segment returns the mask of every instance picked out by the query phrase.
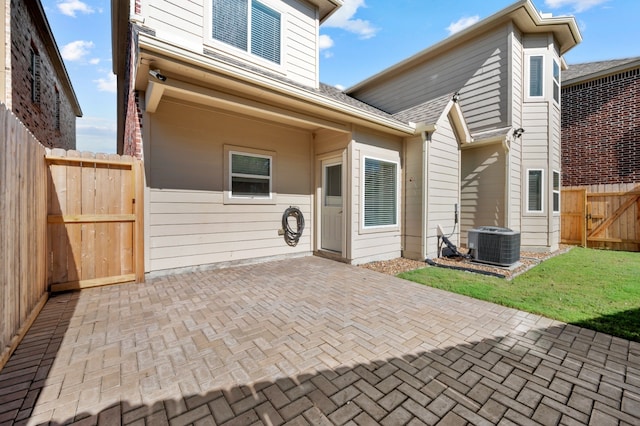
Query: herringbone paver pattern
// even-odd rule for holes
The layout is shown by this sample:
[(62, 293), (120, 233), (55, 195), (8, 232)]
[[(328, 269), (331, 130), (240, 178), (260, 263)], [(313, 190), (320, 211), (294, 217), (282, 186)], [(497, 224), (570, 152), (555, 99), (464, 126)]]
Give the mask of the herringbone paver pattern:
[(309, 257), (250, 266), (154, 278), (142, 285), (122, 285), (53, 296), (0, 375), (0, 424), (76, 423), (80, 424), (267, 425), (360, 425), (556, 424), (640, 425), (640, 345), (518, 311), (428, 288), (374, 272), (318, 258)]

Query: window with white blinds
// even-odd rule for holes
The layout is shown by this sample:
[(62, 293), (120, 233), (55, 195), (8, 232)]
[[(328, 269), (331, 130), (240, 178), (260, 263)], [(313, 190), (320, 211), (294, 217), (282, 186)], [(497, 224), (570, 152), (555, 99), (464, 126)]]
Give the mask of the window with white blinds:
[(394, 226), (398, 224), (397, 215), (397, 163), (370, 158), (364, 158), (364, 227)]
[(527, 193), (527, 212), (536, 212), (538, 213), (543, 211), (543, 170), (539, 169), (529, 169), (527, 175), (527, 184), (528, 188)]
[(536, 56), (530, 56), (529, 61), (529, 97), (539, 97), (543, 96), (544, 67), (543, 66), (544, 58), (541, 54)]
[(231, 45), (277, 64), (281, 64), (281, 14), (256, 0), (212, 0), (212, 38)]

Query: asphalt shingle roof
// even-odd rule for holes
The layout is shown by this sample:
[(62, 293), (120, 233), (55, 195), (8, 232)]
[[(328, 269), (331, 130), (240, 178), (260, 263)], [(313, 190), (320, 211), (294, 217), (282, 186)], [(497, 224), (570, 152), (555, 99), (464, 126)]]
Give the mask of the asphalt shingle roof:
[(610, 69), (618, 68), (628, 64), (636, 63), (640, 63), (640, 57), (635, 57), (633, 58), (629, 58), (613, 60), (601, 61), (577, 64), (569, 64), (568, 69), (563, 72), (561, 77), (562, 82), (566, 82), (577, 79), (582, 79), (589, 76), (605, 72)]
[(448, 103), (453, 97), (454, 93), (449, 93), (433, 99), (432, 99), (400, 112), (393, 114), (395, 118), (404, 122), (424, 123), (433, 124), (439, 119)]

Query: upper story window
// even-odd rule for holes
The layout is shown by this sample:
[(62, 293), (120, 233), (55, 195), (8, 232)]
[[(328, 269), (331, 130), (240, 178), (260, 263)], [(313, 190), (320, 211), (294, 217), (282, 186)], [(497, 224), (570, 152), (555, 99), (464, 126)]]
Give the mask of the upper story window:
[(55, 102), (54, 109), (55, 107), (54, 113), (55, 127), (56, 131), (61, 129), (61, 100), (59, 91), (56, 86), (55, 91)]
[(33, 47), (30, 52), (30, 66), (29, 70), (31, 83), (31, 99), (33, 103), (40, 103), (41, 69), (41, 62), (39, 53)]
[(212, 0), (212, 29), (211, 34), (212, 38), (253, 54), (277, 64), (281, 64), (281, 14), (257, 0)]
[(529, 57), (529, 97), (542, 97), (544, 93), (543, 89), (544, 85), (544, 55), (533, 55)]
[(560, 103), (560, 67), (557, 61), (555, 59), (553, 62), (553, 98), (555, 102)]

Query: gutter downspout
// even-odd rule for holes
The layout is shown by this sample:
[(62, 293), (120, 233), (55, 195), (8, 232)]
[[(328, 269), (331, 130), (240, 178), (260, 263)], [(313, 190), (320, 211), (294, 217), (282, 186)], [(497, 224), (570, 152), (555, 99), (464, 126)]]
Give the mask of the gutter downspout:
[(429, 201), (430, 165), (430, 151), (429, 147), (433, 133), (436, 129), (436, 125), (422, 125), (416, 131), (420, 131), (422, 142), (422, 169), (423, 173), (422, 192), (422, 213), (421, 211), (422, 220), (421, 256), (426, 260), (428, 252), (427, 246), (428, 234), (428, 220), (429, 216), (428, 211), (429, 205)]

